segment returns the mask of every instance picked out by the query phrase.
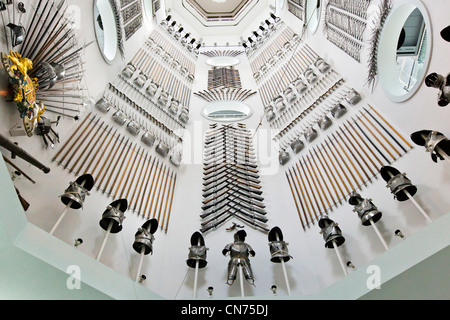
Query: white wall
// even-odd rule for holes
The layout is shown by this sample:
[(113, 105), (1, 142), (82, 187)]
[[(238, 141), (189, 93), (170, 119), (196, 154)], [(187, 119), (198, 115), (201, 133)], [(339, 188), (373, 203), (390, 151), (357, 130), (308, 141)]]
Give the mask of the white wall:
[[(194, 274), (186, 265), (190, 236), (200, 228), (202, 173), (201, 159), (203, 136), (209, 125), (199, 114), (205, 103), (194, 96), (191, 102), (191, 121), (185, 130), (186, 141), (193, 140), (185, 148), (193, 153), (178, 170), (178, 181), (168, 233), (158, 231), (155, 235), (154, 254), (145, 259), (142, 272), (148, 278), (142, 285), (168, 299), (191, 299)], [(263, 191), (268, 213), (269, 227), (280, 226), (293, 258), (287, 265), (293, 297), (317, 294), (344, 277), (335, 254), (325, 247), (317, 225), (303, 232), (284, 172), (294, 160), (284, 168), (277, 167), (276, 154), (270, 154), (272, 161), (261, 167)], [(369, 103), (386, 116), (407, 138), (412, 132), (423, 129), (436, 129), (450, 136), (447, 123), (449, 108), (439, 108), (436, 103), (437, 91), (422, 86), (414, 97), (403, 103), (394, 103), (388, 100), (378, 84), (373, 94), (364, 86), (367, 68), (364, 57), (361, 64), (356, 62), (325, 39), (320, 26), (316, 34), (307, 38), (307, 43), (336, 69), (346, 80), (348, 85), (361, 92), (365, 100), (353, 112), (363, 105)], [(64, 208), (58, 198), (75, 177), (50, 160), (58, 150), (43, 150), (41, 142), (38, 138), (17, 138), (18, 143), (51, 167), (51, 174), (45, 175), (19, 159), (17, 163), (38, 181), (34, 186), (22, 178), (14, 182), (31, 206), (26, 215), (30, 222), (48, 232)], [(418, 188), (417, 200), (434, 220), (448, 212), (449, 173), (447, 162), (434, 164), (425, 150), (417, 147), (393, 165), (406, 174)], [(78, 250), (94, 258), (105, 233), (98, 225), (101, 215), (112, 199), (104, 196), (101, 192), (93, 191), (87, 199), (83, 210), (67, 214), (54, 236), (70, 245), (80, 236), (85, 242)], [(361, 191), (362, 196), (370, 197), (383, 213), (379, 228), (390, 246), (394, 246), (402, 240), (392, 234), (397, 229), (401, 229), (406, 236), (414, 234), (425, 226), (426, 222), (413, 205), (395, 201), (380, 177)], [(343, 230), (346, 242), (340, 249), (345, 261), (351, 260), (356, 267), (364, 266), (385, 252), (377, 236), (369, 227), (362, 227), (350, 205), (343, 205), (330, 214)], [(198, 298), (208, 298), (207, 287), (214, 286), (214, 298), (238, 297), (240, 293), (238, 281), (232, 288), (225, 284), (228, 258), (221, 255), (222, 248), (233, 240), (233, 234), (225, 230), (233, 219), (217, 230), (205, 235), (208, 251), (208, 267), (200, 272)], [(282, 267), (271, 263), (267, 242), (267, 235), (246, 225), (247, 241), (256, 250), (256, 257), (251, 259), (256, 280), (256, 287), (245, 286), (246, 296), (272, 296), (270, 289), (273, 284), (279, 287), (278, 296), (286, 295)], [(151, 30), (148, 24), (126, 43), (126, 59), (110, 65), (104, 62), (94, 43), (86, 51), (86, 81), (91, 96), (97, 98), (138, 49)], [(139, 258), (132, 248), (135, 232), (145, 221), (131, 212), (127, 212), (123, 232), (110, 237), (101, 262), (121, 274), (134, 278)], [(448, 44), (440, 38), (439, 31), (446, 26), (445, 6), (449, 4), (444, 0), (424, 1), (431, 18), (434, 47), (429, 72), (447, 73), (449, 64), (446, 58)], [(81, 7), (83, 26), (79, 33), (81, 42), (95, 40), (91, 1), (68, 1)], [(4, 120), (0, 132), (7, 136), (9, 128), (18, 120), (14, 106), (1, 104), (1, 113)], [(207, 70), (206, 57), (200, 55), (193, 91), (206, 89)], [(255, 110), (255, 114), (245, 122), (250, 129), (256, 128), (263, 113), (260, 97), (254, 96), (247, 102)], [(244, 88), (257, 89), (247, 60), (242, 55), (242, 64), (238, 66)], [(65, 119), (58, 128), (63, 144), (78, 124)], [(294, 28), (299, 25), (295, 17), (283, 11), (283, 20)], [(268, 125), (265, 121), (258, 137), (262, 142), (261, 136), (271, 137)]]

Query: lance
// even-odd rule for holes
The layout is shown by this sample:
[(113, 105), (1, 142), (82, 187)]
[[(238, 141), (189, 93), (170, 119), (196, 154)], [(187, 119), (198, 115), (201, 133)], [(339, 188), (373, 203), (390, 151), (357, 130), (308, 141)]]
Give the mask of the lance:
[[(330, 143), (334, 148), (335, 152), (338, 156), (337, 158), (335, 155), (335, 159), (339, 158), (346, 168), (349, 173), (350, 171), (350, 173), (355, 181), (356, 181), (356, 179), (352, 172), (347, 164), (339, 151), (333, 142), (333, 141), (329, 136), (328, 139)], [(351, 190), (355, 190), (357, 188), (354, 187), (347, 174), (346, 171), (341, 168), (344, 175), (344, 176), (349, 184), (351, 189)], [(329, 146), (328, 141), (325, 140), (328, 148), (330, 148), (330, 152), (331, 151), (330, 144)], [(349, 194), (351, 193), (349, 192), (351, 191), (347, 190)], [(353, 162), (352, 165), (354, 166)]]
[[(385, 136), (380, 131), (369, 119), (362, 111), (361, 114), (372, 127), (376, 130), (378, 134), (382, 136), (383, 138), (388, 144), (400, 157), (402, 156), (401, 152), (399, 152)], [(395, 157), (393, 157), (394, 159), (395, 161)]]
[(66, 147), (67, 146), (68, 146), (71, 141), (75, 136), (77, 133), (84, 125), (89, 118), (92, 113), (89, 113), (82, 122), (78, 128), (67, 141), (64, 145), (55, 156), (52, 160), (53, 161), (55, 161)]
[[(304, 174), (306, 178), (307, 182), (310, 187), (310, 191), (313, 191), (313, 195), (314, 199), (318, 205), (317, 199), (316, 201), (315, 194), (317, 193), (321, 204), (325, 213), (326, 213), (327, 209), (327, 207), (326, 207), (321, 193), (320, 193), (315, 180), (312, 175), (311, 172), (308, 168), (307, 163), (305, 157), (302, 157), (299, 161)], [(314, 191), (311, 187), (310, 180), (307, 175), (310, 174), (311, 176), (312, 185), (314, 186)], [(304, 164), (303, 164), (301, 160), (303, 160)], [(308, 157), (308, 155), (305, 156)], [(320, 208), (319, 211), (320, 213)]]
[[(84, 165), (87, 159), (87, 156), (84, 160), (78, 169), (77, 171), (75, 168), (76, 168), (78, 163), (83, 157), (85, 153), (86, 153), (90, 146), (93, 141), (93, 139), (97, 136), (101, 129), (102, 131), (102, 135), (99, 135), (101, 136), (97, 138), (97, 143), (98, 141), (109, 126), (108, 124), (105, 129), (101, 128), (103, 127), (104, 121), (97, 129), (92, 139), (89, 139), (89, 140), (86, 146), (75, 162), (70, 171), (71, 173), (74, 169), (75, 171), (77, 176)], [(92, 149), (87, 155), (88, 156), (92, 153)]]
[[(354, 150), (355, 150), (358, 155), (362, 160), (363, 161), (365, 166), (371, 170), (373, 176), (376, 177), (376, 175), (371, 169), (371, 168), (366, 161), (364, 157), (362, 157), (362, 156), (357, 148), (356, 149), (351, 139), (350, 140), (341, 126), (340, 128), (343, 134), (347, 139), (350, 143), (353, 149)], [(369, 182), (371, 179), (368, 174), (364, 168), (357, 159), (356, 157), (348, 146), (347, 144), (338, 131), (337, 133), (338, 135), (341, 140), (345, 145), (350, 152), (357, 163), (362, 170), (366, 177)]]
[[(314, 147), (313, 149), (317, 159), (319, 160), (321, 166), (328, 177), (330, 176), (333, 178), (328, 181), (330, 181), (335, 194), (336, 195), (338, 199), (337, 200), (340, 204), (342, 204), (342, 200), (336, 188), (336, 184), (340, 190), (343, 197), (343, 193), (344, 194), (338, 182), (336, 177), (331, 169), (329, 165), (325, 160), (325, 158), (323, 162), (322, 159), (323, 156), (322, 153), (320, 158), (319, 156), (316, 149)], [(319, 150), (321, 153), (320, 149)], [(336, 200), (335, 202), (336, 205)]]
[[(97, 189), (98, 190), (100, 189), (103, 182), (112, 164), (114, 157), (112, 157), (113, 154), (117, 154), (118, 150), (125, 140), (125, 136), (122, 136), (122, 139), (119, 143), (120, 134), (118, 134), (111, 149), (108, 154), (108, 155), (101, 168), (99, 173), (98, 174), (98, 178), (102, 177), (101, 178), (98, 184)], [(106, 170), (102, 176), (102, 174), (105, 168), (106, 168)]]
[[(330, 155), (328, 151), (329, 147), (327, 148), (324, 147), (323, 150), (325, 152), (323, 153), (327, 155), (328, 162), (326, 160), (327, 166), (329, 161), (331, 164), (334, 171), (338, 176), (340, 181), (344, 186), (347, 192), (347, 194), (350, 194), (351, 192), (348, 187), (345, 183), (334, 162), (333, 163), (333, 159)], [(345, 199), (346, 194), (343, 192), (340, 186), (340, 184), (338, 184), (339, 188), (340, 189), (342, 193), (342, 197)], [(322, 152), (320, 148), (319, 147), (319, 151), (322, 155)], [(328, 142), (326, 141), (325, 141), (326, 143)], [(348, 181), (348, 176), (347, 179)]]
[[(353, 118), (352, 116), (352, 119), (358, 128), (363, 134), (366, 138), (371, 144), (390, 165), (391, 163), (391, 162), (381, 151), (375, 144), (368, 136), (365, 132)], [(395, 159), (395, 157), (388, 151), (384, 145), (382, 145), (387, 152)], [(369, 132), (373, 135), (372, 131), (363, 123), (363, 124)], [(381, 143), (377, 137), (375, 135), (375, 139), (381, 144)]]
[[(133, 154), (136, 154), (136, 157), (139, 155), (140, 149), (139, 149), (137, 153), (135, 152), (136, 150), (137, 144), (135, 144), (132, 151), (130, 156), (128, 159), (126, 166), (123, 171), (122, 175), (119, 181), (118, 182), (117, 187), (114, 194), (113, 198), (116, 198), (117, 194), (121, 187), (123, 179), (124, 179), (125, 175), (126, 174), (133, 157)], [(127, 151), (127, 155), (124, 159), (124, 163), (119, 167), (122, 168), (125, 162), (131, 147), (131, 143), (130, 146), (128, 150)], [(113, 185), (111, 189), (111, 193), (112, 192), (114, 185)], [(120, 172), (120, 170), (117, 175), (118, 178)], [(128, 176), (129, 178), (129, 173)]]
[(27, 179), (34, 184), (37, 183), (31, 178), (24, 172), (19, 168), (11, 161), (4, 156), (2, 156), (5, 162), (12, 166), (16, 171), (22, 175)]
[[(37, 41), (36, 41), (44, 28), (45, 28), (46, 23), (51, 13), (52, 9), (54, 5), (54, 2), (52, 2), (52, 3), (49, 10), (48, 11), (46, 17), (42, 23), (42, 25), (38, 30), (37, 25), (35, 26), (33, 30), (38, 31), (36, 39), (35, 38), (33, 42), (34, 31), (33, 32), (32, 36), (29, 38), (31, 45), (31, 46), (29, 49), (27, 45), (27, 51), (23, 50), (23, 55), (21, 56), (30, 56), (29, 53), (37, 43)], [(49, 2), (47, 2), (41, 14), (41, 18), (43, 16), (47, 8), (47, 4), (48, 6)], [(37, 22), (39, 23), (40, 22), (40, 18)]]
[(374, 109), (370, 104), (369, 106), (386, 124), (388, 126), (404, 141), (409, 148), (413, 148), (413, 147), (403, 136), (398, 133), (396, 129), (391, 126), (388, 121), (386, 121), (384, 117), (382, 117), (378, 111)]
[[(140, 192), (138, 196), (138, 198), (140, 197), (139, 205), (139, 209), (138, 212), (142, 214), (142, 207), (144, 200), (144, 198), (147, 193), (147, 189), (149, 185), (150, 177), (152, 175), (156, 160), (156, 157), (154, 157), (152, 164), (147, 166), (145, 176), (144, 174), (144, 178), (142, 181), (142, 185), (140, 188)], [(136, 211), (137, 203), (137, 201), (134, 207), (134, 211)], [(158, 160), (158, 165), (159, 163), (159, 158)]]
[[(142, 154), (140, 154), (141, 148), (141, 146), (137, 153), (134, 161), (124, 184), (121, 194), (119, 198), (122, 198), (126, 189), (126, 187), (128, 184), (130, 176), (131, 176), (135, 169), (136, 161), (137, 157), (139, 159), (137, 163), (136, 170), (140, 167), (140, 164), (144, 155), (144, 150), (142, 150)], [(131, 187), (133, 184), (136, 174), (134, 174), (125, 196), (126, 199), (128, 199)]]
[[(366, 112), (366, 113), (370, 115), (373, 120), (385, 131), (398, 146), (406, 153), (407, 151), (391, 133), (375, 118), (370, 111), (363, 107), (363, 108)], [(399, 155), (401, 155), (400, 152)]]
[[(116, 129), (114, 133), (111, 136), (111, 134), (113, 127), (112, 125), (109, 131), (104, 138), (104, 140), (100, 143), (100, 147), (98, 148), (97, 149), (94, 155), (85, 170), (85, 172), (90, 172), (90, 169), (92, 165), (100, 151), (102, 147), (103, 146), (104, 146), (109, 135), (110, 137), (110, 138), (106, 144), (104, 151), (105, 149), (105, 153), (108, 149), (116, 134), (118, 129)], [(99, 160), (98, 159), (92, 171), (92, 174), (94, 174), (100, 162), (102, 155)]]
[[(147, 213), (147, 219), (151, 218), (150, 217), (151, 210), (147, 211), (147, 209), (148, 205), (150, 201), (150, 198), (152, 198), (151, 202), (150, 207), (153, 205), (153, 201), (156, 191), (152, 192), (153, 188), (154, 187), (155, 187), (155, 191), (158, 186), (159, 180), (161, 176), (161, 174), (163, 170), (163, 166), (165, 167), (164, 163), (162, 161), (159, 169), (158, 166), (156, 167), (157, 173), (155, 171), (155, 175), (153, 175), (152, 181), (150, 187), (146, 203), (143, 209), (143, 214)], [(155, 183), (155, 179), (156, 177), (156, 181)]]
[[(362, 141), (364, 145), (370, 152), (373, 157), (379, 162), (380, 166), (384, 166), (383, 165), (382, 161), (378, 158), (377, 154), (370, 148), (365, 139), (363, 139), (359, 133), (355, 128), (351, 122), (347, 119), (347, 122), (351, 128), (358, 138)], [(362, 148), (361, 147), (361, 146), (358, 141), (359, 140), (354, 139), (354, 137), (351, 131), (349, 130), (348, 129), (346, 124), (344, 123), (345, 128), (346, 128), (354, 140), (357, 142), (360, 149), (364, 151), (366, 149)], [(378, 168), (378, 166), (374, 164), (372, 158), (366, 155), (367, 158), (371, 160), (374, 167)]]
[(172, 192), (169, 206), (168, 217), (166, 222), (166, 226), (165, 231), (167, 234), (169, 222), (172, 210), (173, 201), (175, 190), (176, 183), (177, 177), (176, 173), (174, 178)]
[(163, 229), (163, 225), (166, 217), (168, 205), (170, 198), (171, 192), (172, 194), (172, 190), (174, 179), (174, 174), (172, 171), (171, 173), (169, 187), (168, 191), (166, 194), (165, 204), (164, 208), (164, 212), (162, 220), (163, 223), (161, 225), (161, 230)]
[[(356, 167), (352, 160), (349, 156), (345, 149), (341, 144), (336, 138), (333, 132), (332, 135), (334, 139), (334, 140), (339, 146), (341, 150), (342, 150), (352, 166), (352, 167), (359, 177), (364, 185), (367, 186), (367, 184), (364, 180), (359, 171)], [(362, 170), (364, 170), (360, 163), (346, 143), (341, 137), (341, 140), (347, 148), (354, 159), (358, 165)], [(361, 188), (361, 184), (358, 184), (358, 183), (354, 175), (353, 176), (353, 171), (350, 171), (351, 174), (357, 185)], [(340, 138), (340, 135), (338, 131), (337, 132), (337, 133)], [(370, 179), (368, 176), (366, 177)]]
[[(24, 44), (21, 49), (20, 52), (22, 56), (28, 46), (29, 42), (26, 40), (31, 39), (32, 39), (37, 28), (34, 26), (36, 18), (38, 15), (39, 10), (41, 6), (42, 0), (39, 0), (38, 4), (33, 14), (33, 16), (31, 22), (29, 26), (29, 30), (33, 30), (31, 36), (30, 33), (26, 33), (25, 37)], [(45, 12), (45, 9), (49, 3), (47, 0), (43, 12)]]
[[(112, 191), (114, 187), (117, 182), (117, 179), (125, 162), (127, 158), (132, 145), (132, 143), (129, 138), (127, 141), (121, 151), (119, 157), (118, 156), (114, 165), (113, 164), (113, 169), (110, 175), (109, 176), (104, 188), (103, 193), (107, 190), (116, 168), (118, 168), (117, 173), (116, 171), (115, 177), (111, 186), (109, 189), (108, 195), (112, 195)], [(120, 166), (118, 166), (120, 160), (122, 160)], [(128, 142), (130, 142), (129, 146)]]
[[(79, 148), (83, 145), (93, 131), (93, 129), (92, 128), (78, 145), (78, 148)], [(64, 166), (65, 170), (67, 168), (74, 157), (78, 150), (78, 149), (77, 149), (69, 158)], [(87, 130), (89, 127), (88, 125), (79, 137), (78, 139), (82, 139), (81, 138)], [(98, 118), (94, 125), (94, 128), (98, 124), (101, 118)], [(71, 149), (73, 148), (75, 144), (74, 144)], [(62, 160), (61, 161), (62, 163)]]
[[(336, 201), (332, 195), (327, 183), (325, 181), (321, 171), (320, 170), (317, 165), (315, 161), (314, 164), (312, 161), (314, 158), (312, 153), (310, 149), (309, 151), (311, 158), (307, 155), (308, 160), (313, 171), (313, 174), (318, 182), (318, 183), (323, 194), (330, 208), (334, 205), (336, 205)], [(329, 200), (325, 195), (324, 189), (323, 188), (322, 183), (324, 184), (329, 196), (330, 196), (332, 201), (335, 203), (331, 204)], [(317, 174), (316, 174), (316, 168), (319, 174), (319, 175), (321, 179), (320, 181)], [(316, 166), (315, 170), (314, 166)]]
[[(357, 150), (358, 154), (368, 168), (370, 169), (371, 173), (376, 180), (377, 178), (377, 173), (373, 171), (373, 168), (369, 166), (366, 160), (367, 158), (371, 162), (372, 166), (376, 168), (377, 167), (373, 160), (372, 159), (367, 153), (365, 149), (363, 148), (362, 147), (358, 140), (356, 140), (354, 136), (350, 130), (346, 125), (344, 122), (344, 126), (347, 131), (346, 132), (341, 126), (341, 130), (344, 135), (350, 143), (355, 150)], [(365, 158), (360, 154), (358, 150), (360, 150), (364, 153), (365, 157)], [(355, 141), (357, 145), (356, 148), (352, 141)], [(349, 133), (350, 137), (346, 134)]]
[[(136, 181), (136, 186), (134, 189), (134, 191), (130, 201), (130, 206), (134, 204), (134, 200), (136, 195), (138, 192), (139, 188), (141, 185), (141, 177), (143, 177), (144, 169), (146, 166), (147, 162), (148, 152), (145, 152), (145, 157), (143, 160), (142, 166), (140, 166), (140, 162), (137, 167), (138, 168), (140, 168), (139, 173), (140, 174), (135, 174), (133, 177), (133, 179), (129, 187), (126, 198), (128, 198), (128, 195), (136, 177), (138, 178), (137, 183)], [(142, 155), (140, 158), (141, 161), (142, 157)]]
[[(292, 170), (296, 179), (302, 195), (302, 198), (305, 199), (303, 191), (305, 187), (306, 186), (304, 182), (303, 177), (301, 174), (296, 175), (298, 170), (299, 174), (300, 168), (299, 170), (298, 164), (296, 164), (297, 168), (297, 171), (294, 169)], [(305, 191), (306, 195), (307, 195), (308, 203), (308, 209), (307, 211), (309, 215), (311, 223), (314, 224), (314, 220), (311, 212), (313, 212), (315, 216), (317, 216), (315, 207), (314, 206), (311, 199), (310, 195), (311, 194)], [(300, 180), (299, 178), (298, 176), (300, 176)], [(300, 181), (301, 179), (301, 183), (300, 185)], [(292, 172), (291, 175), (292, 177)]]
[[(159, 183), (155, 186), (155, 190), (153, 193), (153, 194), (150, 207), (148, 212), (149, 216), (151, 211), (152, 213), (152, 210), (154, 202), (154, 197), (156, 193), (156, 187), (159, 186), (158, 195), (156, 199), (156, 202), (155, 207), (153, 213), (153, 218), (155, 217), (160, 195), (163, 188), (161, 184), (164, 183), (163, 182), (163, 178), (161, 178), (161, 183), (160, 185)], [(164, 190), (167, 183), (168, 173), (169, 172), (167, 172), (169, 168), (165, 166), (161, 173), (165, 174), (166, 178), (164, 185)], [(158, 218), (159, 220), (159, 215)]]
[[(305, 232), (305, 225), (303, 220), (302, 213), (306, 215), (306, 212), (304, 208), (302, 199), (299, 199), (299, 201), (302, 207), (302, 211), (300, 211), (298, 204), (297, 199), (294, 193), (294, 189), (292, 187), (293, 183), (294, 184), (298, 198), (300, 198), (300, 196), (297, 187), (294, 182), (290, 180), (287, 171), (285, 171), (285, 174), (291, 191), (294, 201), (296, 207), (302, 226), (302, 227)], [(290, 173), (291, 177), (293, 180), (292, 173)]]
[(226, 177), (219, 183), (214, 182), (213, 185), (203, 189), (203, 197), (207, 198), (208, 197), (212, 194), (216, 193), (221, 190), (226, 186), (227, 187), (231, 185), (242, 189), (250, 193), (254, 193), (260, 195), (262, 194), (262, 191), (258, 189), (261, 186), (255, 186), (247, 183), (238, 179), (234, 178), (231, 176), (227, 177)]
[[(40, 32), (41, 36), (37, 42), (35, 41), (36, 44), (31, 51), (27, 56), (31, 59), (34, 55), (38, 47), (38, 46), (46, 35), (48, 31), (52, 26), (66, 0), (62, 0), (57, 6), (56, 11), (54, 15), (51, 19), (44, 32), (43, 33), (41, 28)], [(43, 24), (44, 26), (46, 22), (49, 16), (48, 15)], [(52, 8), (51, 7), (48, 14), (50, 14)], [(52, 6), (53, 8), (53, 3)]]

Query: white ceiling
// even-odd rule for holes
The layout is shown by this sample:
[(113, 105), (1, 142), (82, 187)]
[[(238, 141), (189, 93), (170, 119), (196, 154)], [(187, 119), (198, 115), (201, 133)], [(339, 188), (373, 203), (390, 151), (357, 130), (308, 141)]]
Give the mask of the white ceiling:
[(239, 6), (245, 0), (225, 0), (225, 2), (219, 2), (222, 0), (165, 0), (164, 5), (166, 12), (171, 14), (174, 19), (201, 39), (205, 46), (219, 45), (224, 45), (228, 43), (231, 45), (237, 45), (241, 38), (246, 38), (251, 34), (252, 30), (256, 30), (261, 23), (267, 19), (275, 6), (276, 0), (248, 0), (247, 9), (242, 12), (235, 21), (219, 21), (212, 23), (206, 21), (194, 8), (189, 8), (189, 1), (195, 1), (207, 11), (220, 13), (225, 12), (233, 7)]

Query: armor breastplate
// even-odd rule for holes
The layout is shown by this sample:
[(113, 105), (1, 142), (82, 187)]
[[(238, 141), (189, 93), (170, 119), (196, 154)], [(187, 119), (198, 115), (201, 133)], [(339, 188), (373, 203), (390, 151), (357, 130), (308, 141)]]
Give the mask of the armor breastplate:
[(353, 89), (347, 94), (346, 99), (346, 101), (351, 104), (354, 105), (358, 103), (361, 99), (361, 98), (360, 94)]
[(287, 245), (289, 244), (284, 241), (273, 241), (269, 243), (269, 247), (271, 255), (271, 261), (275, 263), (281, 263), (282, 259), (285, 262), (289, 261), (292, 257), (289, 254)]
[(110, 110), (112, 106), (110, 102), (104, 98), (101, 98), (96, 104), (97, 110), (98, 108), (101, 112), (106, 113)]
[[(111, 221), (113, 224), (111, 231), (111, 233), (119, 233), (122, 229), (122, 224), (125, 217), (124, 212), (128, 204), (124, 201), (119, 200), (109, 205), (103, 214), (100, 222), (100, 226), (106, 231)], [(114, 206), (116, 203), (119, 207)]]
[(154, 97), (158, 89), (157, 85), (153, 83), (149, 83), (151, 84), (147, 87), (146, 92), (150, 97)]
[(308, 87), (301, 79), (297, 79), (294, 83), (294, 85), (296, 89), (299, 94), (302, 94), (306, 91)]
[(195, 245), (188, 249), (190, 250), (189, 251), (188, 260), (186, 261), (189, 267), (194, 268), (195, 268), (196, 264), (196, 262), (199, 262), (199, 268), (203, 268), (206, 267), (207, 263), (206, 259), (207, 257), (207, 252), (208, 248), (205, 247), (207, 246), (195, 246)]
[(279, 96), (274, 99), (274, 105), (277, 111), (280, 112), (284, 111), (286, 108), (286, 106), (284, 102), (283, 97)]
[(407, 195), (406, 195), (404, 191), (408, 191), (411, 195), (411, 196), (415, 194), (417, 190), (417, 189), (406, 176), (405, 172), (404, 174), (399, 174), (393, 177), (388, 181), (387, 186), (387, 187), (391, 189), (391, 193), (393, 193), (395, 198), (400, 201), (404, 201), (409, 199)]
[(319, 126), (322, 130), (326, 130), (328, 128), (332, 125), (332, 123), (331, 119), (326, 116), (324, 116), (318, 120), (318, 124)]
[(154, 237), (149, 231), (143, 228), (139, 228), (138, 231), (135, 236), (135, 241), (133, 245), (133, 247), (136, 251), (140, 253), (142, 250), (142, 248), (145, 248), (144, 254), (148, 255), (149, 254), (153, 252), (153, 243), (155, 238)]
[(345, 242), (345, 238), (342, 236), (342, 232), (335, 222), (327, 218), (319, 220), (319, 225), (321, 229), (321, 232), (325, 241), (325, 247), (328, 248), (333, 249), (334, 247), (334, 241), (338, 247), (339, 246), (341, 245)]
[(435, 151), (435, 150), (438, 145), (443, 141), (448, 141), (448, 140), (445, 136), (441, 134), (436, 131), (431, 131), (427, 137), (426, 136), (425, 145), (426, 151), (431, 153), (431, 158), (432, 156), (433, 161), (437, 162), (438, 155), (440, 154)]
[(112, 117), (115, 122), (120, 125), (124, 125), (126, 123), (127, 119), (126, 115), (121, 111), (120, 110), (115, 113), (114, 114)]
[(65, 190), (65, 193), (61, 196), (61, 200), (64, 204), (68, 205), (72, 200), (72, 203), (70, 207), (73, 209), (78, 209), (83, 207), (83, 204), (85, 200), (86, 195), (89, 195), (89, 191), (85, 188), (80, 185), (76, 182), (71, 182), (69, 187)]
[(245, 259), (245, 260), (249, 259), (249, 249), (247, 245), (245, 243), (241, 242), (236, 242), (232, 244), (230, 248), (230, 258), (233, 259)]
[(311, 127), (307, 128), (304, 134), (305, 138), (308, 142), (312, 142), (318, 135), (317, 131), (315, 130)]
[(372, 222), (377, 222), (381, 217), (381, 212), (379, 212), (377, 207), (372, 203), (371, 199), (363, 199), (359, 204), (355, 205), (355, 207), (353, 211), (357, 213), (359, 218), (361, 219), (363, 225), (367, 226), (370, 225), (370, 220), (374, 221)]
[(304, 144), (300, 139), (296, 139), (290, 143), (291, 149), (292, 147), (293, 152), (297, 154), (298, 153), (304, 148)]
[(347, 111), (347, 109), (340, 103), (339, 103), (335, 105), (331, 110), (332, 115), (336, 118), (339, 118), (344, 115)]
[(127, 126), (127, 131), (128, 131), (135, 136), (137, 136), (140, 132), (140, 128), (139, 124), (134, 121), (130, 121), (128, 125)]
[(317, 82), (318, 78), (317, 76), (311, 68), (309, 68), (304, 72), (305, 77), (310, 84)]
[(189, 120), (189, 114), (188, 112), (183, 110), (180, 114), (179, 117), (178, 117), (181, 122), (186, 124)]
[(290, 87), (286, 89), (283, 93), (286, 97), (286, 98), (289, 103), (293, 103), (296, 99), (296, 96), (292, 88), (290, 88)]

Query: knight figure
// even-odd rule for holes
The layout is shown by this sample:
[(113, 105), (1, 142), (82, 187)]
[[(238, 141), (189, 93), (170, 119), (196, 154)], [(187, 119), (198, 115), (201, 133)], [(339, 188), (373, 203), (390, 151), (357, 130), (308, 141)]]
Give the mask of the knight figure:
[(256, 253), (249, 244), (245, 243), (245, 241), (247, 234), (243, 229), (234, 234), (234, 242), (227, 245), (225, 247), (222, 251), (222, 253), (225, 257), (229, 253), (230, 259), (228, 266), (228, 271), (227, 284), (232, 285), (236, 279), (237, 272), (240, 266), (241, 267), (246, 280), (252, 285), (254, 285), (254, 279), (252, 269), (249, 258), (250, 256), (254, 257)]

